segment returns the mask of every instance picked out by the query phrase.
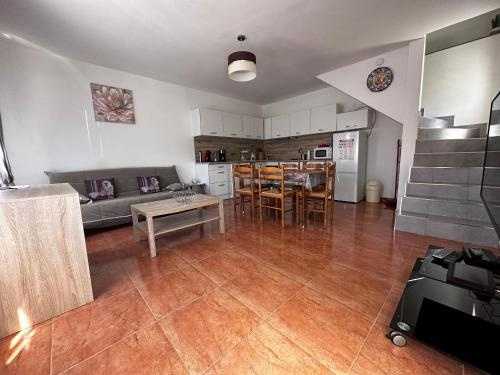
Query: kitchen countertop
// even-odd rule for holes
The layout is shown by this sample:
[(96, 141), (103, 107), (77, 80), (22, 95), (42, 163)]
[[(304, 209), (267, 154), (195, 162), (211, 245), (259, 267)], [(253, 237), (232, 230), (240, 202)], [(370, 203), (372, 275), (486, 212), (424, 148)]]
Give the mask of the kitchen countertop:
[(245, 163), (256, 163), (275, 162), (298, 162), (302, 161), (309, 162), (319, 162), (332, 161), (332, 159), (322, 159), (300, 160), (278, 160), (272, 159), (270, 160), (246, 160), (242, 161), (240, 160), (236, 161), (216, 162), (195, 162), (198, 164), (224, 164)]

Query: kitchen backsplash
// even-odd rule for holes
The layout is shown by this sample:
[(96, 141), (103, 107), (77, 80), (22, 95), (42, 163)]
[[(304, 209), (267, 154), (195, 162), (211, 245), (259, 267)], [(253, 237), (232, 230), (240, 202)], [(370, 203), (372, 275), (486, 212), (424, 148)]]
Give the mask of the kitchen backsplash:
[(332, 144), (332, 133), (318, 134), (296, 137), (277, 139), (263, 140), (256, 140), (225, 137), (198, 136), (194, 137), (195, 155), (196, 161), (198, 161), (198, 152), (201, 151), (203, 157), (206, 149), (211, 150), (213, 155), (213, 153), (222, 148), (226, 150), (226, 161), (240, 161), (241, 155), (240, 150), (249, 150), (245, 160), (250, 160), (250, 154), (253, 150), (257, 156), (259, 151), (263, 151), (265, 156), (272, 160), (288, 160), (300, 158), (299, 151), (300, 148), (305, 155), (309, 149), (311, 151), (320, 144)]
[(309, 149), (312, 155), (312, 150), (322, 144), (332, 145), (332, 141), (333, 133), (325, 133), (280, 139), (263, 140), (265, 156), (269, 156), (269, 159), (276, 160), (284, 160), (299, 159), (300, 157), (299, 150), (300, 148), (305, 155)]
[(202, 136), (194, 137), (195, 160), (199, 161), (198, 154), (200, 150), (203, 158), (206, 150), (210, 150), (214, 156), (220, 148), (224, 149), (226, 153), (226, 161), (239, 161), (241, 157), (240, 150), (248, 150), (247, 159), (250, 159), (250, 154), (253, 150), (256, 153), (263, 150), (263, 141), (252, 139), (246, 139), (226, 137)]

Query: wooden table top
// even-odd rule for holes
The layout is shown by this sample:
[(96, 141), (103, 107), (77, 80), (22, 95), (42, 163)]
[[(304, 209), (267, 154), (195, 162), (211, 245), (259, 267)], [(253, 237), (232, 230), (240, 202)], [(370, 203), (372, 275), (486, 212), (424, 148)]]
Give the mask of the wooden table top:
[(190, 203), (180, 203), (174, 198), (150, 202), (131, 205), (131, 209), (146, 216), (157, 216), (181, 212), (189, 210), (222, 203), (223, 199), (218, 197), (201, 194), (194, 194)]
[(58, 184), (36, 185), (25, 188), (0, 190), (0, 203), (6, 203), (10, 202), (23, 200), (42, 199), (55, 196), (76, 195), (77, 191), (68, 183), (60, 183)]

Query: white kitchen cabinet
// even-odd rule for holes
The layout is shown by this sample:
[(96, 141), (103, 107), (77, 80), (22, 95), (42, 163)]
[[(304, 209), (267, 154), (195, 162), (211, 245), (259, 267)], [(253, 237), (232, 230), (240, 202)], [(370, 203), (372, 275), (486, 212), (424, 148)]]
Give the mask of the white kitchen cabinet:
[(254, 138), (257, 139), (264, 139), (264, 128), (263, 119), (259, 117), (254, 117)]
[(373, 125), (373, 118), (374, 114), (372, 109), (367, 108), (363, 108), (355, 111), (337, 114), (337, 131), (349, 131), (353, 130), (371, 128)]
[(192, 127), (194, 136), (202, 135), (217, 136), (223, 136), (224, 131), (223, 120), (223, 116), (221, 111), (211, 109), (201, 108), (196, 108), (192, 113)]
[(246, 115), (242, 115), (243, 131), (243, 138), (258, 139), (263, 139), (264, 135), (263, 123), (263, 119), (258, 117)]
[(242, 115), (240, 114), (231, 113), (223, 112), (223, 128), (224, 128), (223, 132), (224, 136), (229, 137), (242, 137), (243, 130), (242, 129)]
[(272, 137), (272, 119), (270, 118), (265, 118), (264, 121), (264, 139), (271, 139)]
[(295, 112), (290, 114), (290, 136), (296, 136), (307, 135), (311, 133), (311, 110), (302, 110), (304, 111)]
[(254, 116), (242, 115), (243, 138), (254, 138)]
[(196, 178), (205, 184), (205, 193), (209, 195), (220, 197), (224, 199), (232, 198), (232, 166), (228, 163), (196, 163), (195, 172)]
[(311, 134), (319, 133), (330, 132), (336, 131), (336, 104), (329, 105), (313, 108), (311, 110)]
[(272, 117), (272, 138), (280, 138), (289, 137), (290, 135), (290, 131), (289, 114), (283, 114), (285, 115), (281, 115)]

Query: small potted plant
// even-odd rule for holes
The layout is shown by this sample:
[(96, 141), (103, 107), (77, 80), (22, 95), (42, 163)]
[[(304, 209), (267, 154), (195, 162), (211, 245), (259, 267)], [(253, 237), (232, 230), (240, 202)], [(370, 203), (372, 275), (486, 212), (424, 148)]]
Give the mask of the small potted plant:
[(492, 30), (490, 31), (490, 35), (494, 35), (495, 34), (500, 33), (500, 14), (498, 14), (492, 19), (491, 24), (492, 22)]

